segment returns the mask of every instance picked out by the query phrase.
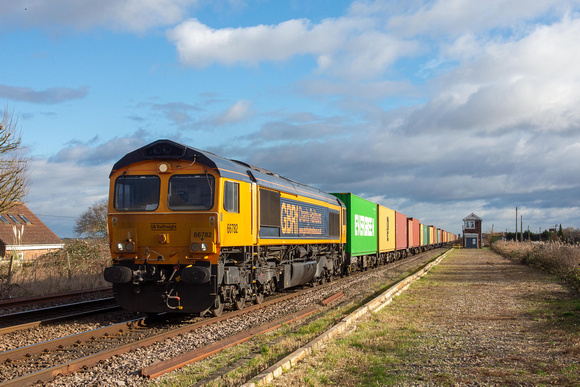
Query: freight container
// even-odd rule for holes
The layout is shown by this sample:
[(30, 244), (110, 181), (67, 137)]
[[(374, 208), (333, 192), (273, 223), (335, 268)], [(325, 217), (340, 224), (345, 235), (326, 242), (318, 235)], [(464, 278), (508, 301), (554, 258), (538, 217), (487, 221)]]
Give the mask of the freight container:
[(378, 250), (384, 262), (391, 261), (390, 257), (395, 250), (395, 223), (396, 225), (395, 216), (395, 211), (386, 207), (377, 204), (378, 224)]
[(345, 247), (346, 258), (368, 255), (377, 255), (377, 234), (376, 230), (377, 220), (377, 205), (374, 203), (350, 193), (334, 193), (332, 194), (343, 201), (347, 210), (347, 241)]
[(430, 240), (432, 245), (436, 245), (437, 243), (437, 228), (433, 226), (430, 226)]
[(408, 248), (414, 253), (418, 253), (420, 245), (420, 223), (418, 219), (414, 218), (407, 218), (408, 226), (407, 224), (408, 238)]
[[(401, 251), (406, 252), (408, 242), (407, 237), (407, 217), (403, 214), (396, 212), (396, 248), (397, 252)], [(404, 253), (403, 256), (407, 256)]]
[(434, 240), (434, 226), (430, 225), (431, 226), (427, 226), (428, 230), (427, 234), (428, 236), (428, 245), (432, 245), (435, 243)]
[(424, 224), (420, 223), (420, 245), (423, 251), (426, 243), (425, 242), (425, 228)]

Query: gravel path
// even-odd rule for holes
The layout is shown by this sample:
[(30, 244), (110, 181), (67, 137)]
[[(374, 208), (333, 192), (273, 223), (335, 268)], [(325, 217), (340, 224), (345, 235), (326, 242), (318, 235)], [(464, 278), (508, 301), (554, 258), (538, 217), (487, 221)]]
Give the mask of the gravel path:
[(417, 282), (380, 312), (362, 321), (355, 330), (337, 340), (275, 381), (276, 386), (317, 385), (539, 385), (580, 385), (580, 305), (578, 295), (569, 291), (552, 277), (537, 270), (509, 261), (488, 250), (455, 250), (425, 277)]

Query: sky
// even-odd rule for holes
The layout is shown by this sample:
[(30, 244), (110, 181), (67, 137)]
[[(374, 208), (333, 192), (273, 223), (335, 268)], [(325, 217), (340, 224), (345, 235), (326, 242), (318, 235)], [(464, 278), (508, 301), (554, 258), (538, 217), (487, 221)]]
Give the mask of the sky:
[(128, 152), (162, 138), (253, 164), (328, 192), (351, 192), (456, 234), (462, 233), (462, 219), (474, 213), (483, 219), (483, 231), (515, 231), (516, 206), (524, 228), (536, 233), (555, 225), (580, 228), (580, 1), (552, 0), (345, 1), (341, 0), (11, 0), (0, 2), (0, 103), (16, 118), (32, 169), (27, 206), (60, 237), (75, 237), (74, 222), (87, 208), (108, 196), (108, 177), (114, 163)]

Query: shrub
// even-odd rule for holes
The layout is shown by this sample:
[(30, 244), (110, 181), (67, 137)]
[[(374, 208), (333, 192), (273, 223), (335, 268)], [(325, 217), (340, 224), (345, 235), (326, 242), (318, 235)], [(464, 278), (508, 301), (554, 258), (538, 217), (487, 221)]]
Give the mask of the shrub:
[(35, 296), (76, 290), (93, 289), (108, 286), (103, 277), (104, 268), (110, 264), (111, 258), (107, 241), (102, 239), (73, 239), (66, 241), (63, 249), (43, 255), (31, 261), (25, 261), (14, 269), (9, 285), (7, 279), (7, 267), (3, 264), (0, 270), (0, 298)]
[(580, 290), (580, 245), (569, 245), (556, 242), (538, 242), (524, 243), (509, 241), (499, 241), (492, 244), (492, 249), (503, 256), (522, 263), (540, 268), (554, 274), (561, 276), (573, 285), (576, 289)]

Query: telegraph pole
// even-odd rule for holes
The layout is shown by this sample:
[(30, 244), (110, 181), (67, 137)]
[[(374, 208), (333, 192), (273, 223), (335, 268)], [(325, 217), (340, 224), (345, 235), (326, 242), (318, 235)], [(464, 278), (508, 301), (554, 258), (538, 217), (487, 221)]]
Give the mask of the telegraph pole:
[(515, 235), (515, 239), (516, 243), (518, 239), (517, 237), (518, 231), (518, 221), (517, 217), (518, 219), (517, 212), (517, 206), (516, 209), (516, 220)]

